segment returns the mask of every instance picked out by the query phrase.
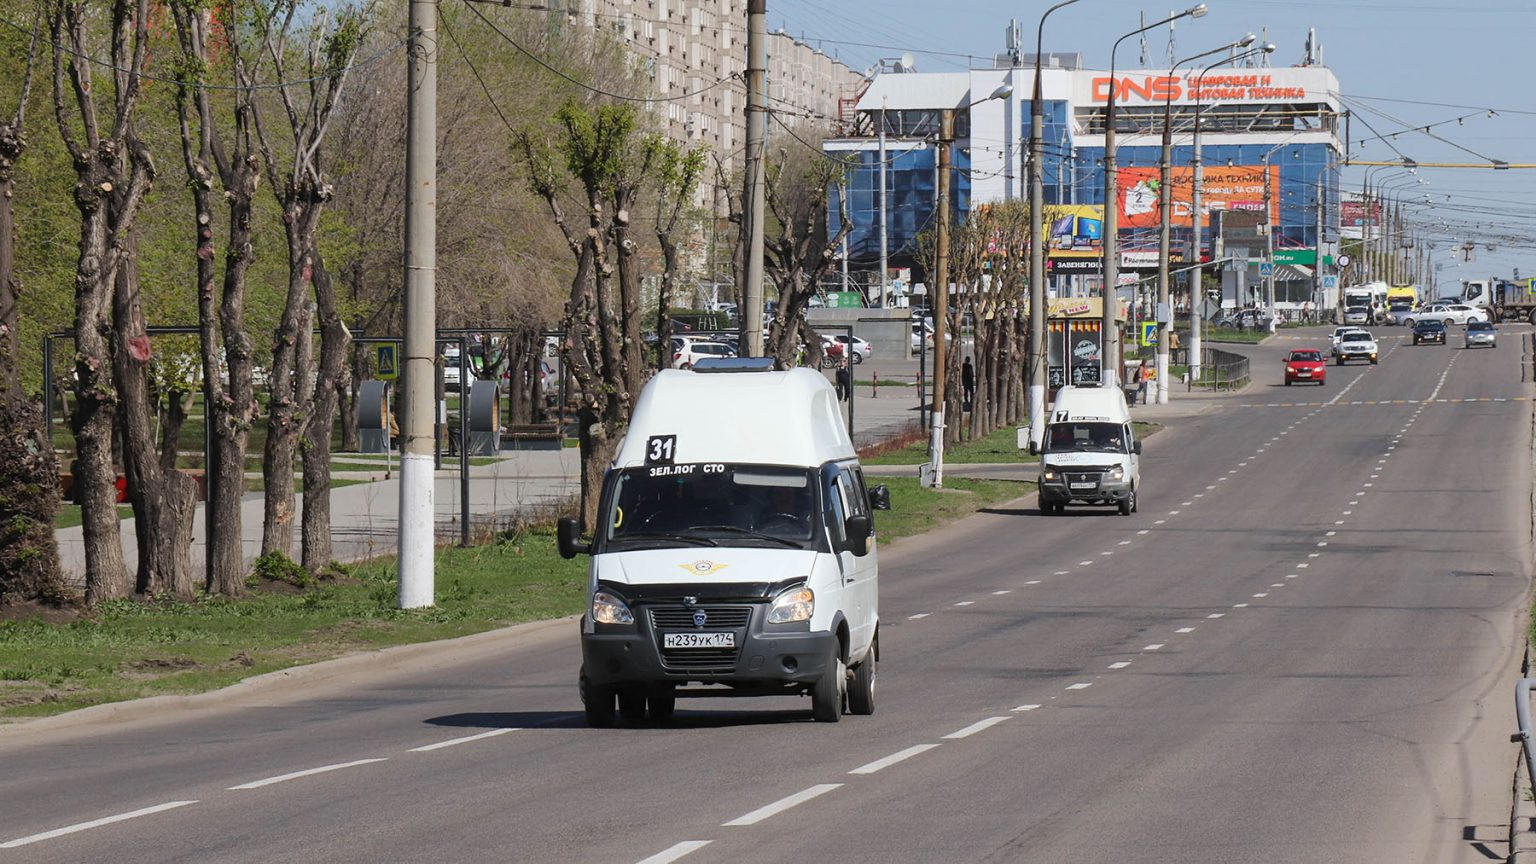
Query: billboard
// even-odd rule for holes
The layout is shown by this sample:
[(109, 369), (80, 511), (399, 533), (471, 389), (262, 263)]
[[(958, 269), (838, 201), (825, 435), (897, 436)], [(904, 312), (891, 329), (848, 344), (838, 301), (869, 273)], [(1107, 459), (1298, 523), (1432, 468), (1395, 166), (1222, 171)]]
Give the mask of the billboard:
[(1249, 104), (1335, 102), (1339, 86), (1337, 79), (1325, 66), (1293, 68), (1235, 69), (1173, 74), (1160, 70), (1119, 71), (1112, 79), (1106, 71), (1081, 70), (1072, 72), (1073, 101), (1079, 105), (1105, 105), (1113, 88), (1118, 105), (1162, 105), (1166, 100), (1174, 104), (1204, 103)]
[[(1265, 165), (1246, 166), (1207, 166), (1203, 170), (1202, 196), (1203, 224), (1209, 227), (1211, 211), (1264, 211)], [(1117, 200), (1119, 208), (1119, 228), (1157, 227), (1160, 223), (1159, 201), (1160, 169), (1152, 166), (1132, 166), (1119, 169), (1117, 176)], [(1193, 167), (1176, 166), (1170, 169), (1172, 217), (1175, 224), (1187, 224), (1192, 218)], [(1271, 195), (1270, 222), (1279, 222), (1279, 195)], [(1279, 190), (1279, 166), (1268, 166), (1270, 187)]]
[(1102, 233), (1104, 212), (1102, 206), (1092, 205), (1046, 205), (1042, 211), (1045, 248), (1050, 259), (1088, 259), (1101, 258), (1103, 254)]
[(1368, 225), (1380, 225), (1382, 220), (1380, 202), (1374, 201), (1356, 200), (1343, 200), (1340, 205), (1340, 226), (1347, 228), (1359, 228)]

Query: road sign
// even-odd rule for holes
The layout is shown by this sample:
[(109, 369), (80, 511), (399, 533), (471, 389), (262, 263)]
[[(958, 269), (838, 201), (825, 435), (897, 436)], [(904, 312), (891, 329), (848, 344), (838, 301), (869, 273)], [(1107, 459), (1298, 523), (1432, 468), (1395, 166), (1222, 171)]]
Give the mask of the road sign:
[(1348, 267), (1352, 261), (1349, 255), (1339, 255), (1337, 261), (1339, 267)]
[(399, 347), (397, 343), (381, 343), (376, 346), (376, 363), (377, 371), (375, 377), (380, 380), (396, 380), (399, 374), (398, 351)]
[(1272, 258), (1275, 264), (1283, 264), (1307, 266), (1313, 266), (1316, 261), (1316, 250), (1312, 248), (1296, 248), (1292, 249), (1275, 249)]
[(1322, 287), (1325, 289), (1334, 289), (1338, 287), (1338, 277), (1333, 275), (1326, 275), (1322, 277)]
[(1259, 275), (1262, 277), (1269, 277), (1274, 275), (1274, 263), (1270, 261), (1261, 261), (1259, 264)]
[(1154, 322), (1142, 322), (1140, 326), (1139, 342), (1141, 346), (1146, 347), (1156, 346), (1157, 342), (1157, 337), (1158, 323)]

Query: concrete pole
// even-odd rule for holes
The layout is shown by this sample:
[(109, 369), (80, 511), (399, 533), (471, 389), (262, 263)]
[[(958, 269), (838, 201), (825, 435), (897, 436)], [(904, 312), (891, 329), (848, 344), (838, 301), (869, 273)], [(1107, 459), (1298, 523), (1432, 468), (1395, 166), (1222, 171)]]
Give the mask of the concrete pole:
[[(1192, 149), (1192, 247), (1193, 259), (1190, 280), (1191, 285), (1190, 332), (1187, 367), (1190, 382), (1198, 381), (1201, 373), (1203, 309), (1204, 300), (1202, 255), (1203, 237), (1202, 189), (1203, 181), (1203, 167), (1200, 128), (1200, 104), (1198, 100), (1195, 107)], [(1203, 73), (1198, 82), (1203, 83)]]
[(407, 183), (403, 361), (402, 368), (402, 453), (399, 491), (398, 604), (404, 609), (434, 605), (434, 503), (433, 498), (434, 396), (436, 343), (435, 296), (436, 118), (437, 0), (409, 0), (409, 21)]
[(1322, 292), (1322, 279), (1324, 264), (1324, 244), (1327, 166), (1319, 176), (1318, 187), (1314, 202), (1316, 207), (1315, 232), (1315, 259), (1313, 269), (1313, 307), (1321, 316)]
[[(1118, 343), (1116, 290), (1118, 281), (1118, 211), (1115, 116), (1117, 81), (1112, 58), (1110, 73), (1110, 90), (1107, 97), (1105, 121), (1104, 178), (1103, 263), (1103, 306), (1101, 316), (1101, 382), (1107, 386), (1118, 384)], [(1064, 351), (1066, 381), (1071, 383), (1069, 355)]]
[(879, 211), (878, 215), (879, 233), (879, 259), (882, 308), (888, 305), (886, 299), (889, 282), (888, 253), (888, 219), (886, 125), (885, 97), (882, 97), (882, 108), (880, 114), (878, 162), (879, 174)]
[(1275, 301), (1274, 246), (1273, 234), (1275, 227), (1272, 217), (1272, 188), (1270, 162), (1266, 156), (1265, 165), (1264, 219), (1266, 242), (1266, 251), (1265, 260), (1270, 264), (1270, 274), (1265, 280), (1265, 299), (1270, 315), (1270, 331), (1275, 332)]
[(748, 238), (743, 295), (745, 308), (742, 313), (744, 356), (758, 357), (763, 355), (763, 321), (765, 182), (766, 90), (766, 0), (748, 0), (747, 92), (746, 145), (746, 191), (745, 198)]
[(1157, 337), (1155, 367), (1156, 385), (1155, 400), (1157, 404), (1167, 404), (1169, 397), (1169, 353), (1172, 329), (1172, 319), (1170, 291), (1170, 258), (1172, 203), (1171, 180), (1171, 98), (1166, 100), (1160, 155), (1160, 186), (1159, 191), (1160, 209), (1159, 248), (1155, 318), (1157, 325)]
[(937, 155), (938, 175), (937, 181), (935, 265), (932, 312), (934, 321), (934, 383), (931, 416), (930, 463), (932, 488), (941, 488), (943, 470), (947, 319), (948, 299), (950, 227), (950, 151), (954, 136), (954, 109), (942, 109)]

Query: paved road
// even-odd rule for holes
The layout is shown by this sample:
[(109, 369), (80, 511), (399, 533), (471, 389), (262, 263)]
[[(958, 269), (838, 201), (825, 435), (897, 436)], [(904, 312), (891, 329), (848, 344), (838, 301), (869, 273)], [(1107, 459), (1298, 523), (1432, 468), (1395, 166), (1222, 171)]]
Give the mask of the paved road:
[(1142, 512), (1127, 518), (1087, 510), (1047, 519), (1025, 500), (882, 552), (883, 661), (877, 715), (812, 724), (806, 700), (683, 702), (674, 727), (588, 730), (578, 721), (576, 624), (555, 621), (415, 663), (385, 663), (279, 696), (263, 690), (221, 708), (67, 730), (0, 730), (0, 844), (141, 810), (178, 805), (0, 851), (7, 861), (642, 861), (732, 861), (1413, 862), (1484, 861), (1503, 852), (1515, 750), (1507, 741), (1530, 572), (1531, 386), (1521, 383), (1516, 339), (1484, 353), (1400, 345), (1401, 334), (1384, 331), (1382, 365), (1332, 368), (1326, 388), (1278, 387), (1280, 345), (1257, 349), (1260, 380), (1246, 392), (1174, 421), (1147, 445)]

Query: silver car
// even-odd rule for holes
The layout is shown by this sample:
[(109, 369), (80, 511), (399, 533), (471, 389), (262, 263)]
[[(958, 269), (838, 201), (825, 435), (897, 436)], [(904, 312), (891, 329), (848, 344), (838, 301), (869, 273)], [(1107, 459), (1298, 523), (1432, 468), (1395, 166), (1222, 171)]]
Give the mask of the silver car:
[(1465, 332), (1464, 348), (1481, 347), (1485, 346), (1491, 348), (1496, 347), (1496, 330), (1492, 323), (1484, 321), (1475, 321), (1468, 323)]

